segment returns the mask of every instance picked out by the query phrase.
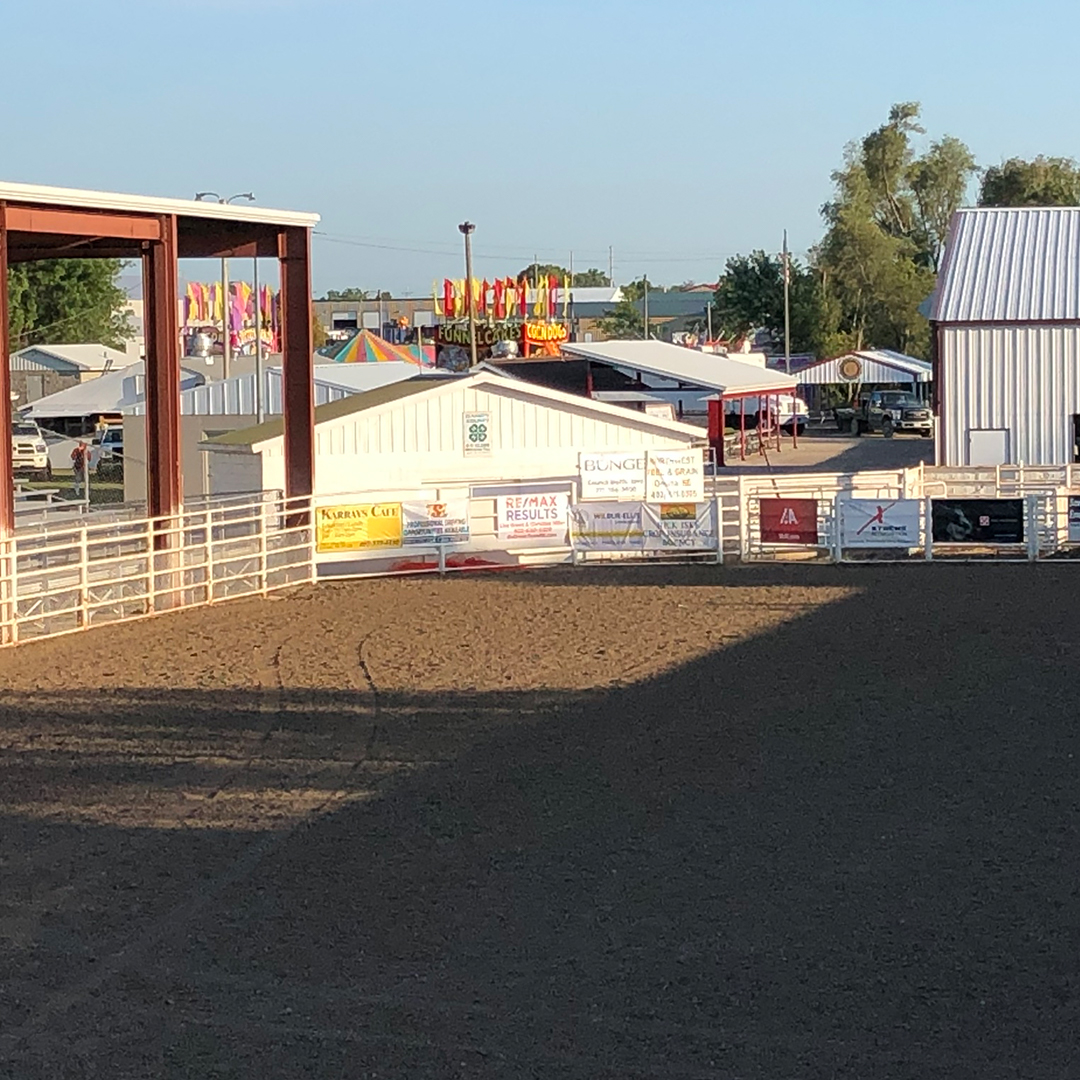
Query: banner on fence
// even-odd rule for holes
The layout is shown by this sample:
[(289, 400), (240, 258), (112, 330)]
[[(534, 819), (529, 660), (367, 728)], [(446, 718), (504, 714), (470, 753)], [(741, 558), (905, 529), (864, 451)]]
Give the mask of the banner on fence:
[(463, 543), (469, 541), (469, 513), (467, 500), (450, 502), (402, 502), (402, 541), (404, 546), (434, 545)]
[(1070, 496), (1068, 500), (1068, 539), (1070, 543), (1080, 543), (1080, 497), (1074, 496)]
[(571, 532), (571, 542), (574, 547), (583, 550), (623, 551), (644, 549), (645, 543), (641, 503), (609, 502), (603, 503), (578, 504), (570, 508)]
[(852, 500), (842, 500), (840, 507), (842, 526), (841, 539), (843, 548), (871, 547), (876, 548), (890, 547), (909, 548), (920, 546), (921, 504), (919, 500)]
[(500, 540), (526, 540), (549, 541), (559, 544), (565, 544), (568, 525), (568, 495), (561, 492), (542, 493), (498, 496), (497, 501), (497, 535)]
[(321, 552), (362, 550), (371, 548), (400, 547), (402, 543), (402, 503), (373, 503), (316, 507), (315, 516), (316, 551)]
[(817, 500), (802, 498), (762, 498), (760, 502), (760, 531), (762, 544), (793, 544), (818, 545), (819, 541)]
[(642, 509), (642, 516), (645, 545), (646, 550), (715, 550), (717, 545), (712, 509), (709, 504), (702, 502), (652, 505), (646, 504)]
[(702, 450), (649, 450), (646, 456), (646, 485), (645, 502), (650, 503), (699, 503), (704, 501), (704, 472)]
[(1019, 544), (1024, 542), (1024, 527), (1025, 507), (1023, 499), (932, 499), (932, 535), (934, 543), (1005, 544)]
[(646, 478), (646, 452), (642, 450), (620, 452), (588, 453), (584, 452), (579, 455), (580, 495), (581, 500), (623, 500), (640, 501), (645, 498)]

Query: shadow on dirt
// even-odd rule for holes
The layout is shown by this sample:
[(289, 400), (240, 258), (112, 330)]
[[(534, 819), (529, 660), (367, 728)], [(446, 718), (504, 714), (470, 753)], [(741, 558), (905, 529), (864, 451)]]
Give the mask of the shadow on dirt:
[[(1061, 1077), (1071, 1071), (1080, 1016), (1077, 763), (1080, 757), (1072, 660), (1080, 643), (1067, 567), (858, 571), (859, 594), (637, 685), (587, 693), (375, 694), (231, 695), (227, 714), (214, 694), (137, 692), (108, 698), (112, 746), (6, 756), (0, 1075), (15, 1077), (719, 1077)], [(129, 755), (162, 755), (149, 783), (161, 798), (195, 788), (251, 794), (292, 788), (380, 793), (281, 829), (196, 828), (163, 818), (159, 828), (63, 822), (59, 801), (82, 804), (141, 781), (123, 763)], [(86, 715), (87, 701), (49, 696), (4, 713), (4, 738)], [(856, 571), (774, 568), (727, 573), (726, 584), (835, 583)], [(265, 723), (275, 717), (260, 754), (245, 762), (189, 752)], [(613, 570), (610, 584), (655, 584), (660, 567)], [(529, 579), (563, 581), (554, 570)]]

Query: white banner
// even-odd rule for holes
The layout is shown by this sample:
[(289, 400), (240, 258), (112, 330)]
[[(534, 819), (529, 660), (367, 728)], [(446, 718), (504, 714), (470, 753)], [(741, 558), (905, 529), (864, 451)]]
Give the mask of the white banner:
[(402, 546), (409, 546), (463, 543), (469, 541), (469, 509), (466, 499), (452, 502), (430, 502), (408, 501), (402, 503)]
[(645, 545), (641, 503), (616, 502), (586, 504), (580, 503), (570, 508), (571, 522), (571, 542), (574, 547), (583, 550), (601, 550), (614, 551), (643, 550)]
[(666, 503), (658, 505), (644, 505), (642, 514), (646, 550), (715, 550), (717, 546), (712, 507), (707, 503)]
[(1070, 496), (1068, 500), (1068, 539), (1070, 543), (1080, 543), (1080, 497)]
[(497, 535), (500, 540), (528, 540), (551, 541), (565, 545), (568, 525), (567, 519), (569, 500), (565, 492), (542, 493), (498, 496), (497, 501)]
[(842, 524), (841, 539), (843, 548), (868, 547), (875, 548), (888, 547), (911, 548), (921, 546), (920, 531), (922, 508), (920, 500), (863, 500), (842, 500), (840, 506)]
[(584, 453), (579, 454), (579, 468), (581, 488), (580, 495), (581, 500), (626, 500), (641, 501), (645, 495), (646, 451), (642, 450), (620, 452)]
[(700, 449), (684, 450), (651, 450), (647, 452), (645, 501), (649, 503), (699, 503), (705, 501), (703, 455)]

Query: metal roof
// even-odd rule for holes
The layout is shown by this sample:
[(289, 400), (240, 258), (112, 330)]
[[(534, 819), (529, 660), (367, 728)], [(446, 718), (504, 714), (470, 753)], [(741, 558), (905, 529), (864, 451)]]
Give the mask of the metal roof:
[(562, 346), (564, 353), (682, 383), (688, 385), (717, 391), (724, 396), (748, 395), (789, 391), (797, 385), (794, 377), (726, 356), (704, 353), (681, 346), (655, 340), (567, 343)]
[[(77, 384), (37, 400), (21, 411), (22, 415), (33, 419), (79, 417), (120, 413), (127, 406), (135, 403), (145, 392), (145, 361), (138, 361), (125, 367), (116, 369), (91, 380)], [(181, 391), (197, 385), (205, 378), (202, 374), (181, 368)]]
[[(320, 406), (347, 396), (419, 376), (430, 379), (459, 377), (449, 372), (430, 369), (423, 370), (408, 361), (364, 364), (321, 364), (314, 367), (315, 405)], [(180, 394), (181, 414), (186, 415), (256, 415), (255, 372), (248, 372), (185, 390)], [(281, 382), (281, 367), (266, 367), (263, 372), (263, 407), (265, 415), (274, 416), (282, 413)], [(145, 402), (141, 401), (125, 410), (129, 415), (145, 415)]]
[(943, 323), (1036, 323), (1080, 319), (1080, 207), (1018, 208), (974, 208), (957, 211), (951, 222), (944, 261), (932, 305), (931, 320)]
[[(860, 350), (833, 359), (819, 361), (800, 370), (794, 376), (800, 385), (829, 385), (854, 382), (871, 383), (919, 383), (931, 381), (933, 369), (931, 363), (890, 350)], [(860, 374), (856, 379), (845, 379), (840, 374), (840, 366), (843, 361), (854, 358), (859, 362)]]
[(165, 214), (231, 221), (311, 228), (321, 220), (318, 214), (195, 200), (153, 197), (0, 181), (0, 202), (25, 203), (37, 205), (52, 205), (97, 210), (125, 211), (148, 214)]
[[(70, 367), (80, 371), (107, 371), (132, 364), (132, 357), (123, 351), (100, 344), (40, 344), (26, 347), (11, 355), (12, 370), (25, 370), (20, 361), (30, 361), (34, 368), (50, 367), (55, 370)], [(53, 364), (48, 363), (49, 358), (57, 362)]]

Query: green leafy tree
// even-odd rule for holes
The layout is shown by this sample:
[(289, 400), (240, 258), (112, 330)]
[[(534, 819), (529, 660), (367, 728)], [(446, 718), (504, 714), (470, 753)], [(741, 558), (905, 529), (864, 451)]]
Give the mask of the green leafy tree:
[(124, 263), (119, 260), (103, 259), (52, 259), (12, 265), (9, 269), (8, 280), (10, 336), (13, 348), (45, 343), (100, 343), (119, 349), (135, 334), (125, 307), (129, 297), (116, 281)]
[(525, 268), (518, 273), (515, 279), (519, 281), (525, 277), (531, 285), (539, 277), (555, 276), (560, 283), (568, 276), (566, 269), (556, 264), (546, 264), (534, 263)]
[(615, 305), (611, 313), (598, 320), (597, 324), (600, 330), (610, 339), (622, 340), (644, 338), (644, 321), (641, 303), (625, 297)]
[(1030, 206), (1080, 206), (1080, 165), (1075, 161), (1067, 158), (1038, 156), (1030, 162), (1014, 157), (997, 166), (991, 166), (984, 172), (979, 197), (979, 205), (1005, 207)]
[[(782, 258), (759, 250), (744, 256), (735, 256), (728, 260), (714, 297), (713, 320), (714, 331), (729, 339), (743, 337), (758, 329), (767, 330), (777, 346), (783, 343), (784, 327), (784, 278)], [(789, 294), (791, 348), (793, 352), (818, 352), (822, 344), (823, 299), (819, 273), (791, 258)]]
[(342, 290), (328, 290), (323, 300), (327, 301), (362, 302), (371, 299), (378, 299), (379, 294), (355, 287), (350, 287)]
[(574, 287), (584, 288), (589, 287), (606, 287), (611, 285), (610, 278), (603, 272), (596, 268), (590, 268), (584, 271), (575, 272), (573, 276), (572, 283)]

